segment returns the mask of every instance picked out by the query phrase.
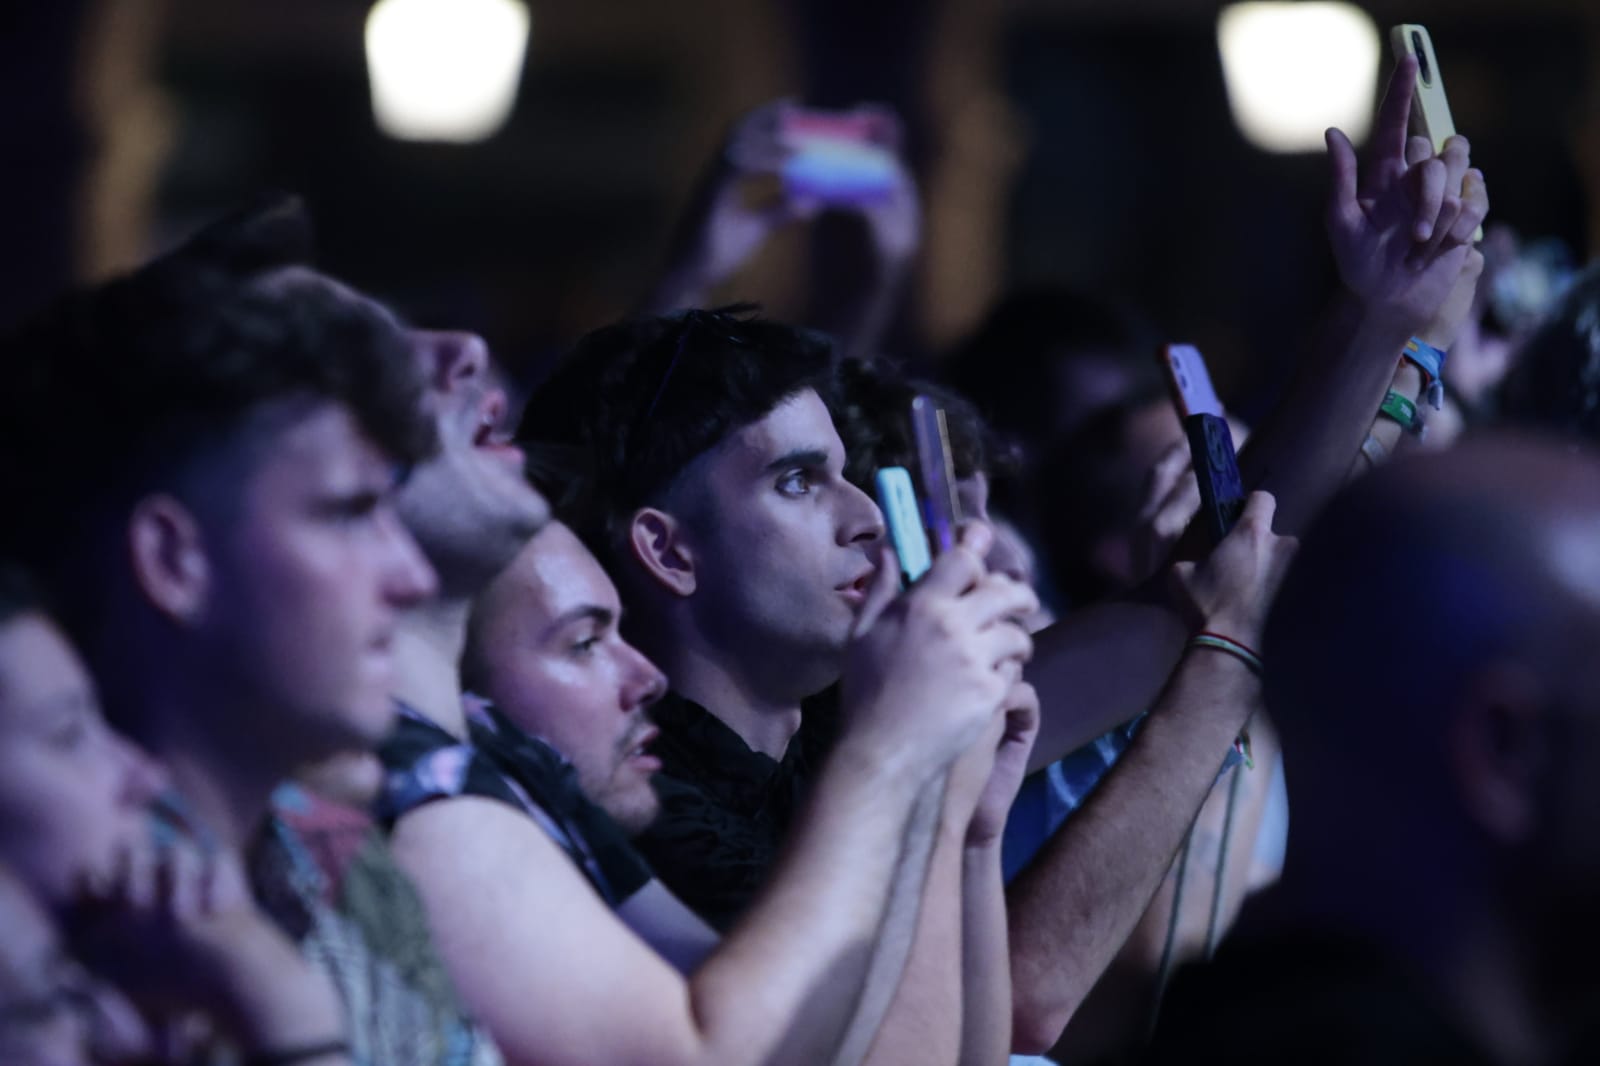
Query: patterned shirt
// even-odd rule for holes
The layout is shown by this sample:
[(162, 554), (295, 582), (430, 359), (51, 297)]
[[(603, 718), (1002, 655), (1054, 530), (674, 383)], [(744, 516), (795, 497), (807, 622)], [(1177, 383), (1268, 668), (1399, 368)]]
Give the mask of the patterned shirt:
[(582, 794), (574, 768), (547, 743), (522, 731), (486, 702), (469, 696), (466, 702), (471, 741), (461, 741), (413, 709), (402, 705), (399, 725), (380, 753), (387, 771), (379, 816), (391, 827), (400, 816), (430, 801), (466, 795), (495, 799), (526, 813), (564, 850), (610, 907), (617, 907), (651, 880), (652, 872), (614, 821)]
[(361, 812), (317, 798), (298, 786), (284, 785), (274, 794), (271, 817), (248, 854), (249, 873), (256, 899), (317, 967), (329, 974), (343, 1002), (348, 1023), (352, 1062), (360, 1066), (503, 1066), (493, 1041), (465, 1018), (442, 963), (434, 950), (423, 906), (411, 883), (394, 863), (373, 822)]

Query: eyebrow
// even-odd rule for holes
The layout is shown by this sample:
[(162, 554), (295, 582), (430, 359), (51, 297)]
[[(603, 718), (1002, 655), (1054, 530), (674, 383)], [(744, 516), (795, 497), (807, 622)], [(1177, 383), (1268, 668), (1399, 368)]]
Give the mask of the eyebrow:
[(573, 623), (584, 620), (593, 620), (606, 627), (615, 619), (614, 613), (608, 609), (597, 605), (584, 605), (567, 610), (553, 619), (546, 629), (546, 635), (553, 634)]
[(774, 472), (793, 467), (824, 467), (828, 464), (829, 452), (824, 448), (797, 448), (785, 453), (765, 465), (763, 472)]

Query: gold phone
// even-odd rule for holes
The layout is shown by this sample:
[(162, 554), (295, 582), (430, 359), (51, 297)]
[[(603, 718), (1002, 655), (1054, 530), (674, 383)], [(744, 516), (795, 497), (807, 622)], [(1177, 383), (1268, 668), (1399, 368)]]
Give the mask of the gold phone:
[[(1419, 24), (1402, 24), (1390, 28), (1390, 44), (1396, 62), (1409, 54), (1415, 56), (1418, 63), (1418, 72), (1410, 115), (1411, 130), (1414, 134), (1428, 138), (1436, 154), (1442, 152), (1445, 143), (1456, 131), (1432, 40), (1426, 28)], [(1482, 241), (1483, 233), (1480, 225), (1473, 239)]]

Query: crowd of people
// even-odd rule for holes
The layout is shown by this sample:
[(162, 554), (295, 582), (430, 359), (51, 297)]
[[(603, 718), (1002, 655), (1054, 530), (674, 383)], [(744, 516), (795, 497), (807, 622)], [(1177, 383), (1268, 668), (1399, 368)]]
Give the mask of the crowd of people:
[[(1234, 426), (1248, 501), (1226, 537), (1208, 537), (1184, 429), (1155, 372), (1159, 336), (1133, 310), (1058, 291), (1017, 292), (948, 360), (912, 369), (879, 350), (917, 241), (917, 196), (904, 169), (891, 196), (858, 205), (875, 248), (874, 284), (824, 332), (711, 301), (773, 232), (836, 206), (806, 198), (755, 209), (739, 183), (780, 163), (772, 104), (737, 126), (693, 201), (660, 284), (635, 315), (589, 332), (517, 406), (481, 337), (413, 328), (391, 307), (315, 267), (307, 209), (291, 198), (245, 208), (128, 275), (71, 292), (5, 334), (0, 416), (0, 896), (0, 1060), (25, 1066), (197, 1062), (276, 1066), (495, 1066), (1077, 1063), (1570, 1063), (1594, 1061), (1600, 795), (1600, 545), (1600, 274), (1585, 275), (1536, 319), (1496, 320), (1477, 243), (1489, 196), (1466, 141), (1407, 137), (1416, 63), (1392, 74), (1364, 157), (1332, 129), (1326, 230), (1341, 282), (1287, 391), (1256, 427)], [(906, 582), (872, 489), (880, 468), (918, 465), (910, 401), (925, 394), (944, 409), (963, 524), (925, 574)]]

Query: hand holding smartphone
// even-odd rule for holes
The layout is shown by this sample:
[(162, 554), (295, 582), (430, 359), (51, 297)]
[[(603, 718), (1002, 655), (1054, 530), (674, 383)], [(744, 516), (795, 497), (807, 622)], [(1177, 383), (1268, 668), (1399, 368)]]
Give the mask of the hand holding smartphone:
[(1184, 426), (1201, 497), (1201, 511), (1213, 544), (1220, 542), (1237, 520), (1244, 506), (1246, 495), (1238, 468), (1230, 429), (1203, 358), (1193, 345), (1171, 344), (1161, 350), (1161, 362), (1175, 406)]
[(865, 109), (835, 112), (795, 108), (782, 114), (777, 138), (788, 154), (779, 171), (787, 196), (811, 198), (830, 204), (858, 205), (879, 202), (891, 196), (900, 177), (901, 164), (892, 146), (892, 121), (881, 114)]
[[(1410, 119), (1412, 134), (1428, 138), (1436, 155), (1442, 152), (1446, 141), (1457, 133), (1443, 83), (1434, 47), (1427, 29), (1419, 24), (1402, 24), (1390, 28), (1391, 51), (1397, 62), (1407, 55), (1415, 56), (1418, 64), (1418, 73), (1413, 95)], [(1481, 225), (1473, 237), (1477, 241), (1484, 239)]]
[(918, 458), (918, 470), (923, 489), (920, 500), (909, 471), (899, 466), (879, 469), (876, 476), (877, 497), (906, 582), (913, 583), (930, 567), (934, 556), (954, 547), (961, 516), (945, 411), (927, 395), (914, 397), (910, 411)]

